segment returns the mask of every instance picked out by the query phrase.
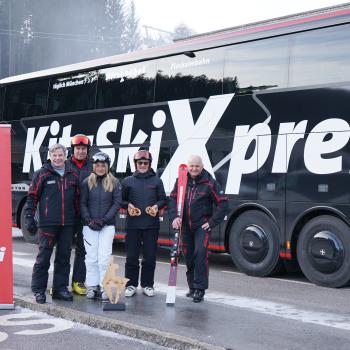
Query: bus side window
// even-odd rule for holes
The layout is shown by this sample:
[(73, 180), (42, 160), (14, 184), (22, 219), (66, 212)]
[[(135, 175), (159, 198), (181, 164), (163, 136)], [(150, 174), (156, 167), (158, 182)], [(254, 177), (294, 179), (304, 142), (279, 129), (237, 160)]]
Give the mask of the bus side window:
[(124, 106), (151, 103), (154, 101), (155, 68), (155, 64), (147, 61), (144, 62), (114, 67), (100, 70), (99, 74), (97, 100), (97, 108), (105, 108), (119, 106)]
[(90, 110), (95, 108), (97, 72), (95, 71), (84, 73), (78, 73), (74, 75), (53, 79), (50, 81), (49, 104), (48, 110), (49, 114), (62, 113), (86, 110)]
[(48, 80), (42, 80), (40, 81), (8, 85), (6, 88), (4, 107), (4, 117), (7, 120), (17, 120), (24, 117), (37, 116), (44, 115), (46, 112), (47, 100)]
[(294, 34), (292, 36), (291, 62), (290, 65), (290, 79), (289, 86), (293, 87), (298, 86), (316, 84), (323, 84), (340, 82), (344, 82), (350, 80), (350, 63), (349, 59), (350, 53), (350, 25), (346, 24), (339, 26), (321, 29), (314, 31), (305, 32)]
[(224, 49), (218, 48), (211, 50), (206, 50), (198, 52), (192, 52), (188, 55), (183, 54), (169, 57), (158, 60), (157, 65), (156, 90), (156, 102), (201, 97), (208, 98), (213, 95), (222, 94), (223, 68)]
[(0, 87), (0, 121), (4, 120), (3, 119), (3, 115), (4, 101), (5, 88), (4, 87)]
[(264, 90), (274, 88), (282, 88), (287, 86), (288, 76), (288, 51), (289, 43), (287, 37), (280, 37), (276, 38), (271, 38), (258, 41), (228, 46), (225, 57), (224, 80), (224, 93), (236, 93), (243, 94), (250, 93), (254, 91)]

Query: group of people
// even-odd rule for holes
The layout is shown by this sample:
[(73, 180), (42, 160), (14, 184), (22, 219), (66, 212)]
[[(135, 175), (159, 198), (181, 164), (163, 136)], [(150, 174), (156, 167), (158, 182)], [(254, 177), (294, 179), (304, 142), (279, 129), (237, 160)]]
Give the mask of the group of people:
[[(99, 152), (89, 157), (91, 143), (87, 135), (77, 134), (71, 140), (72, 156), (66, 159), (67, 150), (62, 144), (56, 144), (50, 147), (48, 161), (34, 175), (28, 194), (25, 221), (26, 229), (34, 235), (38, 230), (38, 253), (33, 269), (31, 287), (37, 303), (45, 303), (51, 254), (56, 245), (56, 250), (54, 262), (53, 283), (51, 291), (52, 298), (67, 301), (73, 301), (73, 293), (84, 295), (89, 299), (99, 298), (104, 302), (109, 300), (103, 287), (103, 280), (112, 251), (116, 217), (120, 208), (127, 210), (125, 246), (126, 250), (125, 276), (128, 280), (125, 292), (126, 297), (135, 296), (139, 281), (144, 295), (154, 297), (154, 276), (156, 264), (157, 242), (160, 228), (159, 211), (169, 205), (169, 218), (174, 230), (182, 227), (183, 237), (183, 251), (186, 260), (189, 291), (186, 295), (196, 302), (203, 300), (205, 291), (208, 287), (208, 244), (211, 230), (223, 220), (228, 210), (228, 202), (218, 183), (203, 167), (202, 159), (198, 156), (191, 156), (188, 161), (188, 179), (182, 219), (178, 216), (176, 208), (177, 181), (168, 201), (163, 184), (152, 168), (152, 154), (146, 150), (138, 150), (134, 156), (135, 172), (121, 182), (110, 173), (110, 158), (105, 152)], [(76, 244), (72, 280), (72, 292), (68, 289), (69, 281), (71, 248), (74, 235)], [(141, 270), (138, 262), (142, 247)], [(213, 211), (213, 203), (217, 207)]]

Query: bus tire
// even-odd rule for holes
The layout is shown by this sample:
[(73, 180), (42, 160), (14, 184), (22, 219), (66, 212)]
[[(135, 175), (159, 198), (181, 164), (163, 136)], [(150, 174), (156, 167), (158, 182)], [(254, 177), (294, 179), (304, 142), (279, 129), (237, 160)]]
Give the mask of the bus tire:
[(240, 215), (234, 222), (231, 227), (229, 240), (230, 252), (233, 261), (237, 268), (248, 275), (261, 277), (275, 274), (280, 272), (283, 268), (283, 264), (279, 256), (280, 250), (279, 230), (275, 222), (269, 216), (262, 212), (257, 210), (250, 210)]
[(32, 234), (27, 231), (25, 224), (25, 211), (28, 205), (24, 204), (21, 211), (20, 222), (22, 233), (25, 241), (29, 243), (37, 243), (38, 239), (38, 234), (37, 234), (33, 236)]
[(329, 287), (341, 287), (348, 284), (350, 280), (350, 227), (343, 221), (335, 217), (327, 215), (323, 215), (309, 221), (302, 229), (300, 233), (297, 245), (297, 258), (301, 269), (305, 276), (312, 282), (318, 285)]

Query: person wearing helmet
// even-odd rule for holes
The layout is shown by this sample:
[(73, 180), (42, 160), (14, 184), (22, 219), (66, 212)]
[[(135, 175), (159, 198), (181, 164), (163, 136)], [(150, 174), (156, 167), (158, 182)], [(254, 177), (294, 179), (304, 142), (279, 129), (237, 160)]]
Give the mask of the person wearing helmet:
[(126, 226), (126, 252), (125, 275), (129, 280), (126, 286), (125, 297), (132, 297), (136, 292), (139, 282), (139, 259), (141, 244), (143, 248), (143, 256), (141, 270), (141, 285), (143, 293), (148, 296), (154, 296), (154, 275), (156, 264), (156, 258), (157, 242), (160, 226), (159, 222), (158, 211), (166, 205), (167, 201), (162, 180), (155, 173), (151, 167), (152, 157), (151, 153), (145, 150), (140, 150), (134, 154), (134, 162), (136, 170), (133, 175), (124, 179), (122, 183), (122, 196), (123, 202), (122, 206), (128, 211)]
[(119, 182), (109, 171), (111, 162), (109, 157), (106, 153), (98, 152), (92, 157), (93, 167), (93, 172), (83, 182), (81, 186), (81, 195), (80, 202), (81, 216), (84, 224), (83, 229), (83, 234), (86, 253), (86, 278), (87, 292), (86, 297), (89, 299), (94, 299), (100, 295), (103, 302), (108, 302), (108, 297), (103, 289), (103, 279), (107, 269), (110, 257), (112, 253), (112, 246), (115, 233), (115, 222), (118, 211), (121, 205), (121, 187)]
[[(85, 286), (86, 271), (85, 260), (85, 251), (82, 230), (83, 228), (80, 217), (77, 217), (75, 228), (74, 230), (76, 239), (75, 240), (75, 253), (72, 278), (72, 291), (77, 294), (84, 295), (88, 292)], [(92, 173), (92, 163), (89, 159), (89, 152), (91, 145), (90, 139), (85, 134), (77, 134), (71, 138), (71, 146), (72, 154), (68, 161), (72, 167), (79, 175), (80, 183)]]

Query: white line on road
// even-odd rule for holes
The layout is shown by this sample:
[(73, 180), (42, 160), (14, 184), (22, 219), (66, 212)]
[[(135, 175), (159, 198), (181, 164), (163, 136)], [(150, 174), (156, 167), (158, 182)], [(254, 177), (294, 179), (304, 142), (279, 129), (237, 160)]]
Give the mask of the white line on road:
[[(269, 277), (269, 280), (274, 280), (284, 282), (299, 284), (310, 285), (310, 286), (314, 286), (315, 285), (309, 282), (300, 281), (284, 279), (279, 278)], [(237, 275), (241, 275), (249, 277), (243, 273), (234, 271), (227, 271), (223, 270), (220, 272), (225, 273), (233, 274)]]
[[(213, 292), (206, 292), (205, 298), (206, 302), (211, 302), (233, 307), (238, 308), (245, 309), (250, 311), (272, 316), (279, 317), (285, 319), (297, 321), (345, 330), (350, 330), (350, 316), (343, 316), (332, 313), (326, 313), (310, 311), (298, 309), (288, 304), (277, 303), (265, 300), (245, 297), (223, 293)], [(18, 258), (14, 257), (13, 261), (15, 265), (30, 267), (34, 264), (34, 260)], [(167, 284), (157, 283), (155, 285), (155, 291), (166, 294), (167, 288)], [(187, 289), (177, 287), (176, 291), (176, 295), (180, 297), (185, 297)]]
[[(285, 319), (298, 321), (345, 330), (350, 330), (350, 316), (343, 316), (331, 313), (326, 313), (310, 311), (295, 308), (291, 305), (279, 303), (258, 299), (213, 292), (208, 291), (205, 296), (205, 301), (222, 304), (238, 308), (250, 310), (250, 311), (272, 316), (279, 317)], [(159, 284), (155, 284), (155, 289), (160, 292), (166, 293), (167, 289), (167, 285), (157, 283)], [(179, 296), (184, 296), (188, 290), (182, 288), (177, 287), (176, 294)]]

